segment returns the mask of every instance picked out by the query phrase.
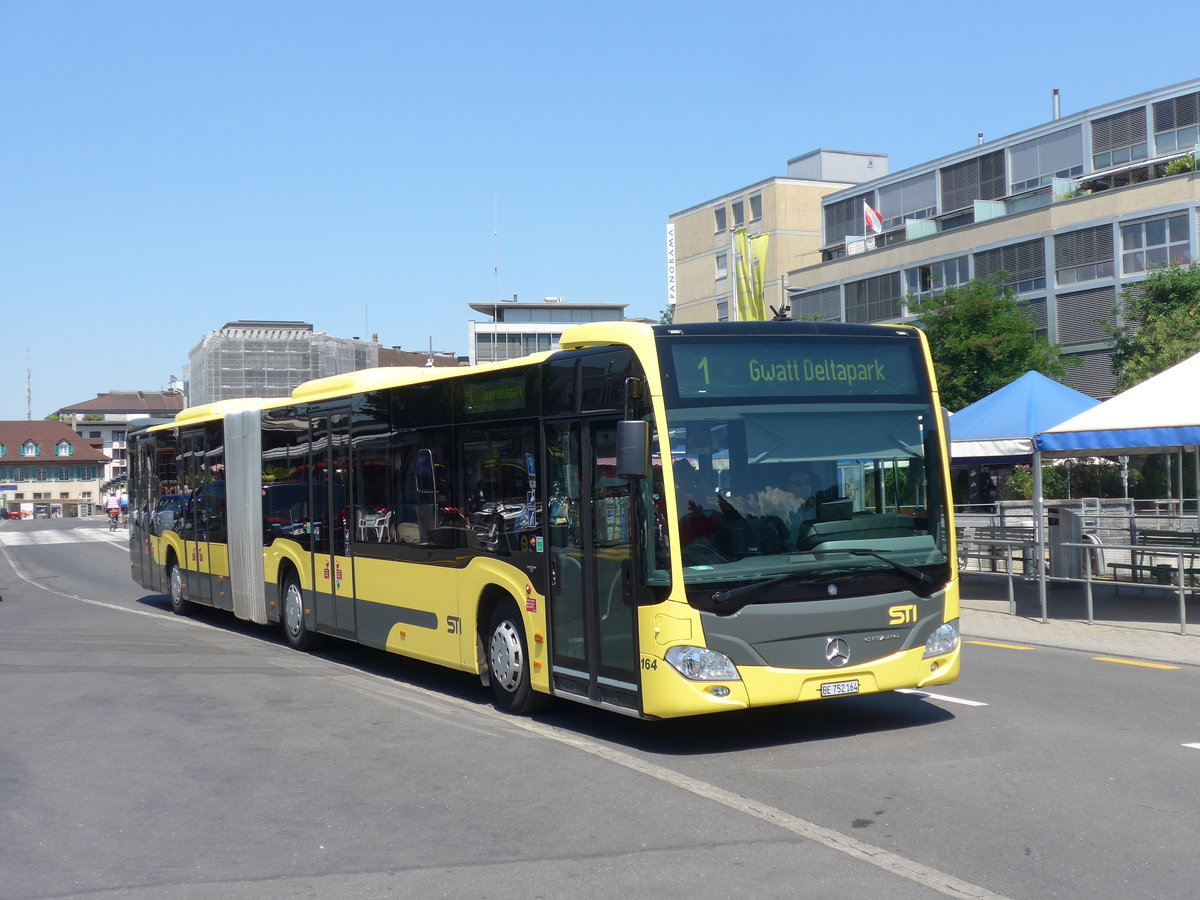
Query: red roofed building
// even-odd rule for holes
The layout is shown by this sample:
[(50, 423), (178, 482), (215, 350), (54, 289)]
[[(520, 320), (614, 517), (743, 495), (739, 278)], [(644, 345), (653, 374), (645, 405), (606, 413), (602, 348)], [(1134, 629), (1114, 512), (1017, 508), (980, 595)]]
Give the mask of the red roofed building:
[(66, 423), (51, 421), (0, 421), (0, 503), (5, 511), (29, 517), (36, 516), (70, 517), (93, 514), (100, 506), (101, 481), (108, 458), (99, 447), (79, 435)]

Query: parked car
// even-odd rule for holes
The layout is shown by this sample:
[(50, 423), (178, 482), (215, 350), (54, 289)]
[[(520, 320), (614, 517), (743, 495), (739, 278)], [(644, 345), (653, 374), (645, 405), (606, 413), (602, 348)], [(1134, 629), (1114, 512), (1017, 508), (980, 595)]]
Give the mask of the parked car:
[(156, 501), (152, 525), (152, 533), (159, 534), (169, 530), (174, 530), (175, 524), (182, 517), (187, 501), (186, 495), (176, 493), (163, 495)]

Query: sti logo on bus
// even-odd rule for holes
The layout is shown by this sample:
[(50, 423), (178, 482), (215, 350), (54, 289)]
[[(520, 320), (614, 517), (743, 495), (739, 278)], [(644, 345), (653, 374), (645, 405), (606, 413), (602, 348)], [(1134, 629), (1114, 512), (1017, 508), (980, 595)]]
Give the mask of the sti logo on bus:
[(889, 608), (889, 624), (894, 625), (911, 624), (917, 622), (917, 609), (916, 605), (902, 605), (900, 606), (894, 606)]

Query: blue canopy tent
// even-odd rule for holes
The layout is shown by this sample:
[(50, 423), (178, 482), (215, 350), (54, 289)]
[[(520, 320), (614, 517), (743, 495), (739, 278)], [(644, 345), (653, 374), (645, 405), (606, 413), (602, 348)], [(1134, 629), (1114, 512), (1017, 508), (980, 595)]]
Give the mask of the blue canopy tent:
[(1032, 370), (1002, 388), (966, 407), (950, 418), (951, 464), (956, 465), (1008, 465), (1031, 462), (1034, 450), (1034, 436), (1098, 405), (1099, 401)]

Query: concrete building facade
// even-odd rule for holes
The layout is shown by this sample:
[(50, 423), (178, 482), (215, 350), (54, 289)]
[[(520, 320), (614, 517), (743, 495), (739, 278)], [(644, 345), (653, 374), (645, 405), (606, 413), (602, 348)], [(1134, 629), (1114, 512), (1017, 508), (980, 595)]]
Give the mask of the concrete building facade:
[[(823, 200), (821, 260), (792, 268), (786, 275), (793, 316), (852, 322), (899, 322), (911, 319), (911, 301), (971, 280), (1001, 279), (1025, 302), (1041, 333), (1082, 362), (1063, 379), (1070, 386), (1101, 399), (1111, 395), (1115, 384), (1111, 368), (1112, 339), (1105, 327), (1132, 329), (1121, 298), (1157, 266), (1196, 261), (1200, 190), (1195, 173), (1170, 174), (1173, 161), (1193, 154), (1200, 139), (1200, 79), (1130, 97), (1067, 116), (1058, 116), (1056, 95), (1050, 122), (827, 195)], [(864, 202), (881, 213), (883, 232), (867, 236), (862, 223)]]
[(681, 323), (736, 318), (736, 278), (733, 233), (744, 226), (750, 235), (769, 235), (762, 282), (765, 306), (778, 308), (786, 302), (786, 272), (821, 253), (821, 201), (826, 195), (846, 187), (853, 180), (887, 172), (887, 157), (879, 154), (860, 154), (820, 149), (788, 161), (788, 177), (769, 178), (670, 215), (668, 240), (673, 244), (675, 289), (674, 320)]

